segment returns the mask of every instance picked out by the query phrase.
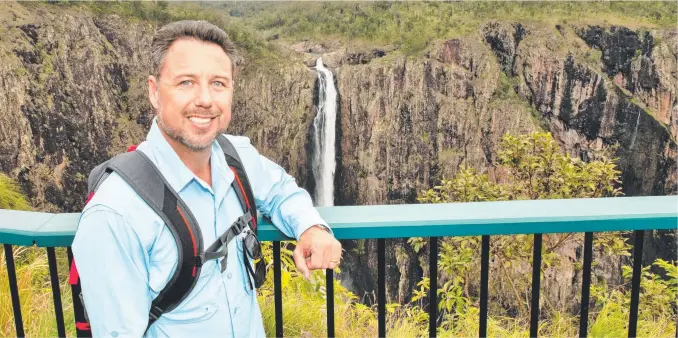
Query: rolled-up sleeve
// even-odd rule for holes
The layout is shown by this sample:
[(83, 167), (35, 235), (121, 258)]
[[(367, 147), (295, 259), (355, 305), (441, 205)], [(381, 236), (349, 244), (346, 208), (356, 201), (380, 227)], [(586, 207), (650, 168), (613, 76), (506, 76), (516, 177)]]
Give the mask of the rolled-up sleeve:
[(88, 207), (81, 217), (72, 246), (74, 260), (80, 276), (83, 296), (93, 335), (97, 337), (142, 337), (148, 322), (148, 315), (152, 299), (149, 293), (146, 254), (142, 244), (135, 232), (122, 216), (110, 208), (100, 205)]
[(258, 209), (271, 218), (272, 223), (286, 235), (298, 240), (302, 232), (315, 225), (323, 225), (331, 232), (329, 225), (322, 218), (314, 206), (310, 194), (304, 189), (298, 186), (294, 178), (285, 171), (282, 167), (255, 151), (256, 155), (255, 160), (257, 164), (251, 167), (257, 171), (255, 176), (250, 176), (253, 187)]

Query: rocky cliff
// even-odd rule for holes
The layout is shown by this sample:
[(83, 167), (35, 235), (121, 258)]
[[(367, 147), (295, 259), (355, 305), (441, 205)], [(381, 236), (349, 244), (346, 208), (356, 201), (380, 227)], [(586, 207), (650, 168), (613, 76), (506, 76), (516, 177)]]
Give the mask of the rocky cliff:
[[(149, 47), (155, 25), (122, 18), (115, 15), (98, 16), (78, 8), (58, 8), (50, 6), (25, 7), (19, 4), (2, 4), (0, 54), (0, 168), (20, 182), (38, 210), (75, 212), (83, 206), (87, 175), (94, 165), (142, 141), (153, 115), (148, 102), (146, 83), (150, 68)], [(233, 113), (233, 131), (251, 137), (262, 153), (271, 157), (290, 171), (304, 185), (307, 180), (306, 151), (309, 127), (314, 115), (313, 98), (315, 74), (301, 63), (289, 63), (281, 68), (269, 69), (253, 65), (241, 70), (238, 77)]]
[[(618, 157), (626, 195), (676, 194), (676, 141), (678, 114), (676, 91), (676, 31), (593, 26), (531, 24), (512, 22), (488, 22), (464, 37), (432, 43), (422, 56), (406, 56), (393, 47), (356, 48), (339, 45), (322, 46), (322, 42), (280, 47), (298, 48), (281, 63), (254, 62), (246, 64), (237, 78), (231, 133), (248, 135), (261, 152), (286, 167), (302, 186), (314, 191), (309, 160), (311, 127), (317, 104), (316, 76), (309, 60), (322, 56), (335, 74), (339, 98), (336, 191), (336, 205), (415, 203), (417, 193), (454, 174), (462, 164), (499, 177), (494, 167), (498, 139), (506, 132), (522, 133), (540, 129), (550, 130), (565, 150), (586, 160), (605, 154)], [(152, 116), (145, 89), (150, 64), (148, 46), (156, 24), (112, 15), (96, 15), (80, 8), (4, 3), (0, 11), (0, 169), (19, 181), (38, 210), (76, 212), (83, 206), (87, 172), (96, 164), (143, 139)], [(407, 301), (426, 264), (403, 241), (393, 240), (387, 253), (388, 296), (395, 301)], [(374, 242), (349, 242), (345, 283), (356, 291), (373, 291), (376, 280), (375, 270)], [(663, 238), (649, 247), (660, 255), (674, 254), (675, 236), (663, 234)], [(562, 303), (572, 297), (571, 285), (563, 292), (553, 292)]]

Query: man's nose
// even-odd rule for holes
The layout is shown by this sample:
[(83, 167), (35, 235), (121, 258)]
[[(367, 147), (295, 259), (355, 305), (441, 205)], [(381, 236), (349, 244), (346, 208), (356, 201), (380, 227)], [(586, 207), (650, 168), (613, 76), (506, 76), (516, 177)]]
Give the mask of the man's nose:
[(212, 98), (210, 90), (209, 85), (201, 85), (198, 89), (197, 96), (195, 101), (195, 105), (207, 108), (211, 107), (212, 103)]

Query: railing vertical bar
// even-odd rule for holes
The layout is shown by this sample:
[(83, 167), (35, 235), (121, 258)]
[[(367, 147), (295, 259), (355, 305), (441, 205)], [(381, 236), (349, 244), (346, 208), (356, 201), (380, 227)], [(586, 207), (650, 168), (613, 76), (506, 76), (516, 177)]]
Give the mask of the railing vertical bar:
[(430, 277), (429, 300), (429, 337), (437, 337), (437, 318), (438, 316), (437, 311), (438, 307), (437, 294), (437, 279), (438, 257), (438, 237), (430, 237), (430, 251), (429, 264)]
[[(85, 317), (85, 312), (82, 306), (82, 301), (79, 296), (81, 292), (81, 287), (77, 284), (71, 284), (71, 290), (73, 305), (74, 316), (74, 320), (76, 324), (76, 337), (91, 337), (92, 333), (87, 326), (82, 327), (78, 325), (83, 323), (87, 324), (87, 321)], [(67, 247), (67, 253), (69, 265), (69, 269), (73, 269), (73, 255), (71, 247)]]
[(644, 230), (635, 230), (634, 233), (633, 267), (632, 280), (631, 300), (630, 307), (629, 324), (628, 337), (636, 337), (638, 316), (639, 300), (642, 265), (642, 259), (644, 236)]
[(57, 326), (57, 330), (59, 337), (66, 337), (62, 303), (60, 291), (60, 286), (58, 274), (56, 256), (54, 247), (49, 247), (45, 250), (47, 250), (48, 259), (48, 263), (50, 274), (54, 305), (55, 309), (55, 317)]
[(274, 299), (276, 331), (276, 337), (283, 337), (283, 323), (282, 300), (281, 266), (281, 245), (280, 241), (273, 241), (273, 249), (274, 271)]
[(542, 234), (534, 234), (533, 257), (532, 286), (531, 312), (530, 331), (530, 337), (538, 337), (538, 329), (540, 309), (539, 303), (540, 291), (541, 264), (542, 256), (541, 252), (542, 246)]
[(13, 254), (12, 245), (8, 244), (4, 244), (4, 250), (7, 268), (9, 284), (13, 308), (16, 332), (17, 337), (24, 337), (24, 330), (18, 289), (15, 265)]
[(327, 323), (328, 337), (335, 337), (334, 308), (334, 278), (332, 269), (326, 269), (326, 286), (327, 308)]
[(385, 263), (385, 239), (377, 239), (378, 277), (378, 337), (385, 337), (386, 333), (385, 307), (386, 303), (385, 271), (386, 264)]
[(490, 235), (482, 235), (481, 262), (481, 274), (480, 303), (480, 314), (479, 333), (479, 337), (487, 337), (488, 302), (489, 265)]
[(591, 274), (593, 254), (593, 232), (585, 232), (584, 251), (584, 262), (583, 266), (582, 289), (580, 317), (579, 337), (586, 337), (588, 329), (588, 318), (590, 294)]

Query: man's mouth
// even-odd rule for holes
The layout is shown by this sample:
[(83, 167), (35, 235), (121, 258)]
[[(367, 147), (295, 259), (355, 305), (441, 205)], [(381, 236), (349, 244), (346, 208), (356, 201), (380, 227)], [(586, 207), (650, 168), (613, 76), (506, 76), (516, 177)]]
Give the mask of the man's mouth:
[(206, 126), (217, 116), (213, 117), (205, 117), (191, 116), (187, 118), (196, 125), (201, 126)]

